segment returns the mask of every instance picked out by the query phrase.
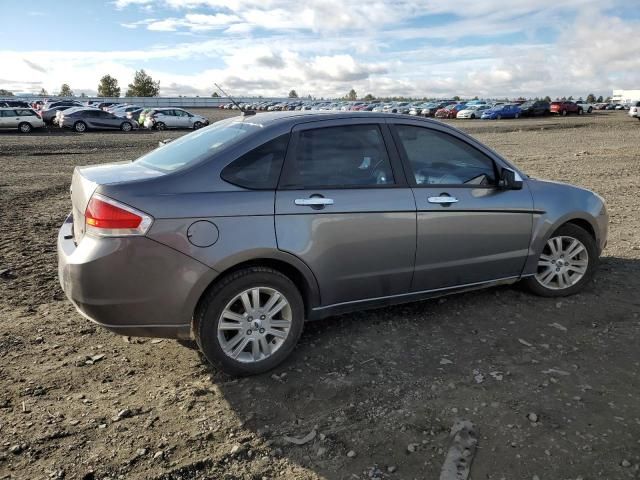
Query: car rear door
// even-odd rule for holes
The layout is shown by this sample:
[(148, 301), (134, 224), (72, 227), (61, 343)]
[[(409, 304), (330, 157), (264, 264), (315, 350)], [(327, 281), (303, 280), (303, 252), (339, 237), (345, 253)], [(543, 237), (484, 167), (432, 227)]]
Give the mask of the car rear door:
[(302, 259), (312, 270), (319, 284), (322, 306), (326, 306), (408, 293), (414, 266), (416, 226), (415, 202), (396, 153), (387, 151), (387, 145), (392, 142), (384, 121), (372, 118), (308, 122), (294, 128), (275, 202), (275, 223), (278, 248)]
[(512, 279), (520, 276), (528, 254), (533, 220), (533, 201), (525, 182), (522, 190), (506, 190), (497, 187), (498, 171), (502, 166), (492, 152), (470, 138), (442, 126), (395, 121), (391, 128), (415, 196), (417, 211), (417, 249), (412, 291), (423, 291), (445, 289), (503, 279)]

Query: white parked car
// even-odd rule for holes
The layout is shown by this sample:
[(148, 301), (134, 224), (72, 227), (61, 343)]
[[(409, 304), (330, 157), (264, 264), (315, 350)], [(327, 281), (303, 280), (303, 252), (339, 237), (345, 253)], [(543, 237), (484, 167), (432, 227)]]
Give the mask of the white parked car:
[(151, 111), (145, 116), (144, 126), (147, 128), (154, 128), (159, 130), (163, 130), (169, 128), (183, 128), (198, 129), (209, 124), (209, 120), (202, 116), (194, 114), (179, 108), (159, 108)]
[(575, 103), (582, 108), (583, 112), (586, 113), (592, 113), (595, 108), (596, 108), (595, 104), (589, 103), (585, 101), (576, 101)]
[(492, 108), (488, 105), (484, 104), (476, 104), (468, 106), (464, 109), (458, 112), (456, 118), (459, 119), (473, 119), (480, 118), (483, 111)]
[(41, 128), (45, 126), (44, 122), (33, 109), (27, 108), (16, 108), (0, 108), (0, 129), (17, 129), (23, 133), (29, 133), (35, 128)]
[(635, 101), (630, 104), (630, 106), (628, 114), (630, 117), (637, 118), (640, 120), (640, 101)]

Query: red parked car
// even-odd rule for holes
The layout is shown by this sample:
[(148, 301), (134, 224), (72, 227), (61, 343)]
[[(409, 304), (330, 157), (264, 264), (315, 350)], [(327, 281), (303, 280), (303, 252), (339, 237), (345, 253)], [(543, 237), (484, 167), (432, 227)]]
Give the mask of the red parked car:
[(550, 112), (565, 116), (569, 114), (574, 113), (581, 115), (584, 113), (582, 107), (571, 101), (557, 101), (555, 102), (551, 102), (550, 107)]
[(457, 117), (457, 113), (462, 110), (466, 107), (466, 103), (460, 103), (456, 104), (452, 104), (438, 110), (436, 112), (434, 116), (437, 118), (454, 119)]

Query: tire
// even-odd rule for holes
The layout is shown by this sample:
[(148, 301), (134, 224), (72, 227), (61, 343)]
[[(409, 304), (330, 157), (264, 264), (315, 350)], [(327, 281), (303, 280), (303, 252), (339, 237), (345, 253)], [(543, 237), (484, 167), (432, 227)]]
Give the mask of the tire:
[(516, 113), (514, 117), (516, 119), (518, 119), (520, 116), (520, 114)]
[(83, 133), (87, 130), (87, 126), (84, 122), (80, 121), (78, 121), (73, 125), (73, 129), (77, 132), (79, 133)]
[[(252, 267), (237, 271), (225, 277), (211, 288), (200, 303), (194, 316), (194, 327), (196, 340), (202, 352), (209, 362), (229, 374), (239, 376), (253, 375), (267, 372), (281, 363), (293, 350), (303, 330), (304, 318), (304, 304), (299, 291), (290, 279), (274, 269), (263, 267)], [(274, 305), (279, 305), (283, 296), (288, 304), (272, 316), (281, 316), (280, 319), (265, 318), (265, 314), (251, 320), (251, 311), (247, 313), (242, 300), (237, 298), (244, 292), (252, 292), (260, 287), (259, 304), (265, 307), (269, 302), (265, 296), (270, 292), (279, 294)], [(268, 333), (277, 328), (287, 328), (283, 326), (271, 328), (270, 323), (261, 324), (270, 321), (290, 322), (285, 338), (278, 338)], [(225, 317), (226, 329), (218, 330), (224, 310), (237, 318)], [(241, 349), (236, 355), (238, 359), (232, 357), (232, 353), (226, 353), (223, 344), (224, 340), (228, 342), (226, 351)], [(264, 355), (264, 348), (271, 349), (276, 344), (275, 352)], [(259, 350), (258, 355), (266, 357), (255, 360), (254, 345)], [(253, 305), (254, 295), (247, 295), (246, 299)], [(233, 343), (236, 338), (240, 339), (237, 343)]]
[(496, 116), (496, 120), (501, 120), (502, 118), (503, 117), (499, 114), (497, 115)]
[(593, 108), (591, 107), (590, 106), (587, 112), (588, 114), (589, 112), (589, 114), (593, 112)]
[(567, 110), (562, 110), (562, 116), (567, 116), (568, 113)]
[(127, 122), (123, 122), (120, 127), (120, 130), (124, 132), (130, 132), (132, 129), (133, 128), (131, 123)]
[(193, 125), (193, 129), (196, 130), (202, 128), (203, 125), (202, 122), (196, 121)]
[[(555, 231), (545, 245), (538, 262), (543, 262), (548, 265), (538, 265), (535, 275), (525, 279), (524, 284), (528, 290), (537, 295), (545, 297), (562, 297), (579, 293), (591, 281), (598, 266), (599, 260), (596, 242), (592, 235), (579, 226), (571, 224), (565, 224)], [(571, 260), (582, 262), (586, 261), (586, 269), (580, 278), (575, 277), (571, 280), (576, 282), (563, 288), (560, 284), (564, 271), (569, 271), (568, 275), (578, 275), (578, 271), (570, 272), (571, 268), (577, 268), (584, 265), (574, 265), (568, 268), (564, 266), (558, 267), (556, 261), (565, 261), (563, 257), (556, 259), (548, 244), (562, 237), (561, 245), (565, 246), (570, 253), (573, 240), (578, 241), (584, 249), (572, 256)], [(546, 274), (550, 274), (548, 286), (543, 283)], [(543, 255), (553, 259), (548, 261), (542, 258)], [(554, 272), (555, 265), (555, 272), (561, 271), (560, 275)]]
[(582, 108), (580, 108), (577, 113), (579, 114), (577, 115), (583, 115), (584, 112)]
[(476, 118), (475, 114), (472, 114), (471, 117), (471, 119), (476, 119)]
[(157, 122), (155, 125), (156, 130), (161, 130), (159, 131), (166, 130), (166, 124), (163, 122)]
[(23, 122), (18, 125), (18, 128), (21, 133), (30, 133), (32, 130), (32, 125), (27, 122)]

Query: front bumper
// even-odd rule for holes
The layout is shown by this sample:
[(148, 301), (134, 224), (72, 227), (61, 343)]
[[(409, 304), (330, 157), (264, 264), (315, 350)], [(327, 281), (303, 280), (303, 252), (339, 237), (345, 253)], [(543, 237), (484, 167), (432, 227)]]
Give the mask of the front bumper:
[(174, 338), (190, 338), (192, 317), (199, 298), (216, 275), (215, 271), (203, 264), (175, 250), (148, 238), (140, 236), (105, 238), (96, 238), (86, 234), (76, 245), (73, 239), (73, 216), (69, 215), (60, 229), (57, 248), (59, 281), (65, 294), (81, 314), (92, 321), (120, 335)]

